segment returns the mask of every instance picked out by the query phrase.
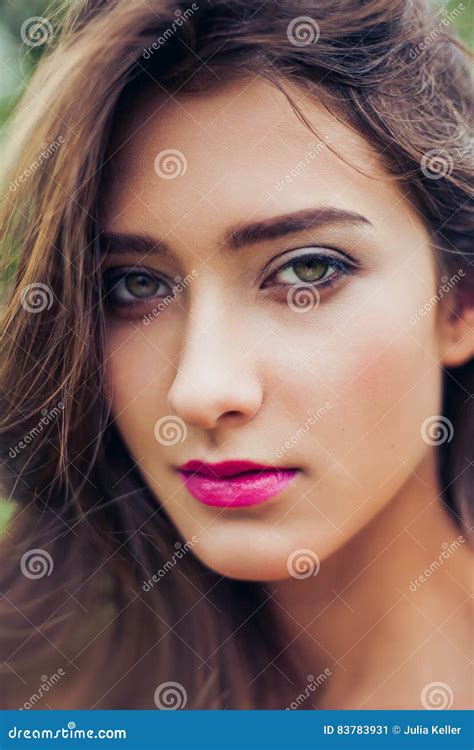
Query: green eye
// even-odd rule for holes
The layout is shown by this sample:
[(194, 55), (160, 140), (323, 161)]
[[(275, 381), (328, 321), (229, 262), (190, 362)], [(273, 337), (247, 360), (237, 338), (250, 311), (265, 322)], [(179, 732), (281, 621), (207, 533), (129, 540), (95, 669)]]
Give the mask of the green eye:
[(137, 298), (144, 299), (154, 295), (159, 287), (159, 282), (147, 275), (140, 273), (127, 275), (124, 280), (126, 289)]
[(328, 286), (342, 276), (350, 273), (350, 268), (349, 264), (336, 257), (323, 256), (323, 255), (313, 253), (298, 257), (283, 264), (281, 268), (272, 273), (263, 286), (268, 286), (270, 282), (278, 286), (307, 285), (312, 284), (316, 286)]
[(126, 306), (157, 298), (164, 298), (173, 294), (171, 287), (163, 280), (143, 270), (128, 270), (124, 268), (115, 268), (104, 272), (103, 279), (103, 293), (106, 304), (113, 307)]
[(317, 281), (324, 277), (330, 263), (317, 258), (304, 258), (293, 262), (292, 265), (294, 272), (301, 281), (309, 283)]

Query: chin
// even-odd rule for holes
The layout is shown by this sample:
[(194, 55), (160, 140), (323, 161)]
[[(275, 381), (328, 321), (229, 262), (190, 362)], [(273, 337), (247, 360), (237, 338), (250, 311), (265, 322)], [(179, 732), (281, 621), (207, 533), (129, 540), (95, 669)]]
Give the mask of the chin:
[(254, 563), (250, 560), (240, 564), (230, 560), (219, 560), (217, 564), (214, 560), (211, 565), (205, 560), (201, 558), (201, 562), (219, 575), (236, 580), (261, 582), (281, 580), (290, 577), (287, 569), (285, 565), (279, 565), (269, 560), (267, 562), (259, 560)]
[(242, 539), (232, 545), (228, 543), (196, 545), (193, 551), (202, 564), (224, 577), (240, 580), (266, 582), (295, 578), (307, 578), (318, 574), (320, 567), (320, 557), (311, 549), (302, 545), (298, 547), (285, 545), (280, 537), (279, 543), (273, 540), (273, 547), (267, 544), (264, 548), (256, 546), (252, 550), (252, 544)]

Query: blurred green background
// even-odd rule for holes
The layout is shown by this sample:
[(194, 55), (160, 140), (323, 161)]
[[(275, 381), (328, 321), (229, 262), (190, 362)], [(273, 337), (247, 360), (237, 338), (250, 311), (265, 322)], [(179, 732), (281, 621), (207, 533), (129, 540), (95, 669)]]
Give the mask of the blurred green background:
[(13, 506), (5, 501), (0, 501), (0, 530), (2, 530), (11, 514), (13, 510)]
[[(27, 83), (34, 68), (46, 48), (50, 32), (49, 27), (38, 28), (36, 35), (32, 27), (35, 17), (46, 19), (54, 30), (68, 2), (46, 2), (42, 0), (3, 0), (0, 9), (0, 142), (4, 133), (7, 120)], [(432, 4), (439, 9), (440, 19), (447, 16), (451, 27), (457, 30), (463, 40), (472, 48), (474, 27), (472, 14), (473, 4), (467, 0), (450, 0), (446, 2), (435, 0)], [(14, 507), (0, 499), (0, 531), (4, 526)], [(43, 33), (46, 37), (46, 43), (40, 44)], [(22, 37), (27, 38), (27, 44)]]

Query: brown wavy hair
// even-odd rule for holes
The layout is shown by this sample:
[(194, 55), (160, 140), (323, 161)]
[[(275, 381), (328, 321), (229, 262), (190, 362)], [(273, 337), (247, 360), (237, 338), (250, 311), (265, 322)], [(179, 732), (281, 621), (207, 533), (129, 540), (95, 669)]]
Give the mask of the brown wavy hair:
[[(55, 32), (11, 123), (8, 145), (11, 157), (3, 183), (2, 246), (4, 293), (0, 350), (0, 449), (2, 491), (15, 502), (15, 514), (2, 538), (0, 581), (0, 707), (13, 709), (23, 705), (44, 677), (64, 673), (44, 701), (63, 708), (153, 708), (156, 687), (171, 680), (186, 688), (186, 708), (284, 708), (292, 698), (275, 665), (277, 656), (289, 677), (298, 671), (272, 620), (264, 585), (222, 578), (182, 550), (180, 562), (146, 592), (143, 585), (178, 552), (183, 540), (142, 479), (108, 412), (99, 246), (101, 181), (115, 119), (124, 116), (143, 83), (169, 91), (206, 90), (238, 76), (260, 76), (284, 92), (297, 115), (311, 128), (283, 85), (289, 80), (312, 92), (332, 113), (367, 138), (378, 151), (388, 173), (409, 196), (429, 229), (440, 275), (463, 272), (461, 281), (449, 292), (454, 312), (474, 304), (472, 263), (470, 255), (472, 170), (468, 122), (472, 104), (466, 49), (449, 28), (449, 21), (420, 0), (324, 0), (312, 1), (213, 0), (202, 4), (160, 0), (86, 0), (71, 4), (63, 18), (51, 17)], [(465, 533), (472, 522), (474, 477), (473, 446), (474, 364), (472, 360), (461, 367), (443, 369), (443, 413), (453, 424), (454, 438), (439, 447), (439, 470), (443, 501)], [(315, 44), (290, 44), (289, 24), (304, 15), (316, 20), (319, 36)], [(35, 566), (47, 565), (49, 575), (35, 576)], [(29, 554), (32, 567), (29, 577), (21, 574)]]

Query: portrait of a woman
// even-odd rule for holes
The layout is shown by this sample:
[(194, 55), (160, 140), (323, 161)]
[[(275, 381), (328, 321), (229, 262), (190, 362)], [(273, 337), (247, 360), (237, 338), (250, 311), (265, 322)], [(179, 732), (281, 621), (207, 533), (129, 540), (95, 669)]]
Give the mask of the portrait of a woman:
[(54, 32), (9, 125), (2, 202), (2, 316), (0, 365), (0, 486), (11, 515), (0, 536), (0, 707), (48, 709), (472, 709), (472, 529), (474, 502), (474, 288), (472, 242), (472, 96), (467, 53), (447, 14), (425, 0), (216, 0), (194, 3), (159, 0), (81, 0), (50, 21)]

